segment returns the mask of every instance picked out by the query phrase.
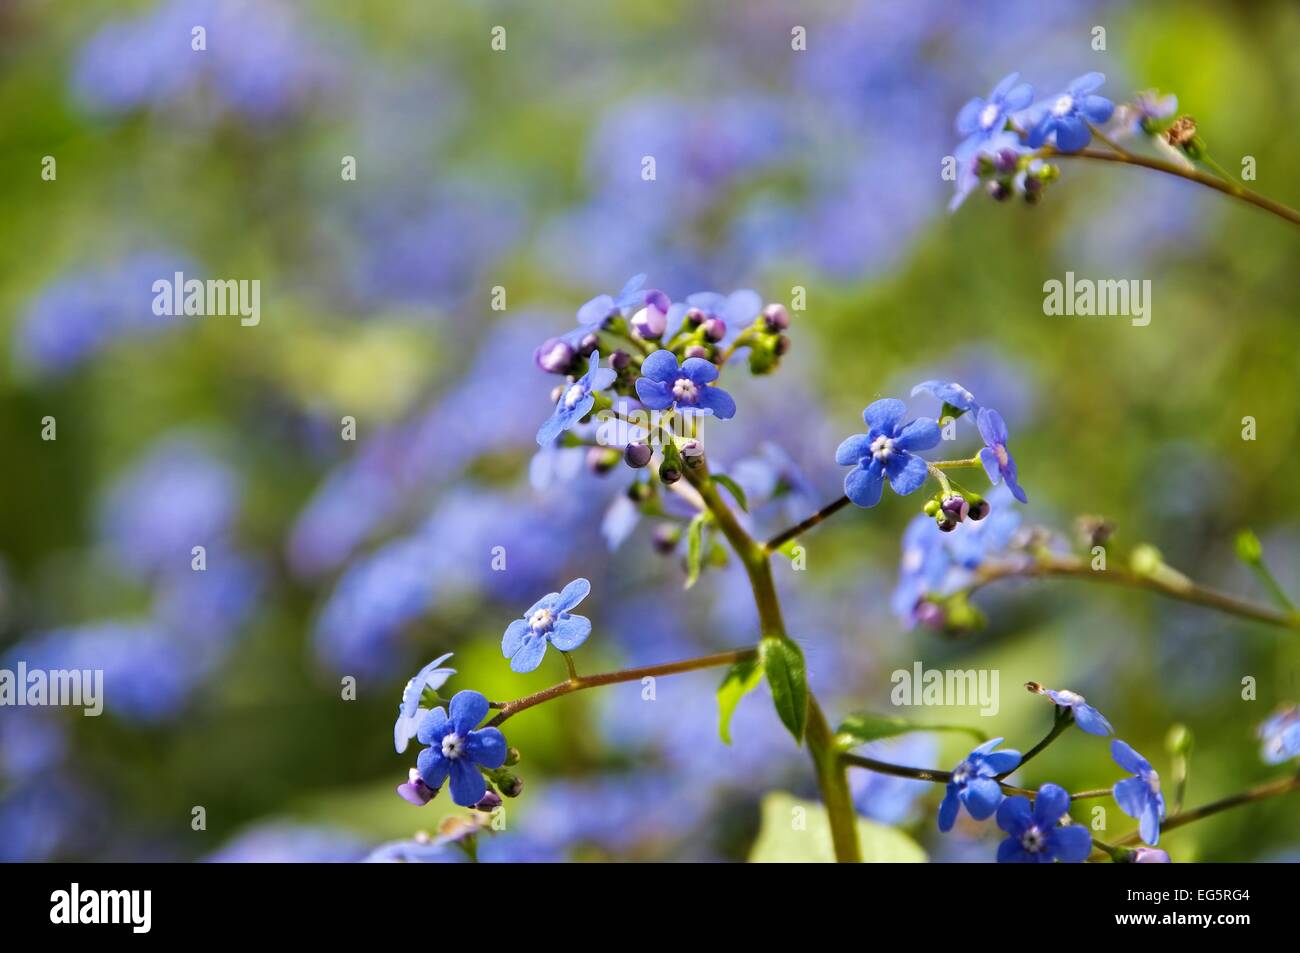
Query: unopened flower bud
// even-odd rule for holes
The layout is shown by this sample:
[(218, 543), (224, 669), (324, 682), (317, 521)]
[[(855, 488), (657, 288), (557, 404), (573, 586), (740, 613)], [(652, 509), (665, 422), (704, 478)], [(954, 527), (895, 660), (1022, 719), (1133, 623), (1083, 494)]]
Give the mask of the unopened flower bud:
[(653, 456), (653, 451), (647, 444), (634, 442), (627, 445), (624, 452), (624, 460), (629, 467), (636, 468), (646, 467)]
[(438, 790), (430, 787), (424, 782), (417, 769), (413, 768), (409, 771), (407, 782), (398, 786), (396, 791), (403, 799), (416, 806), (424, 806), (437, 795)]
[(713, 317), (706, 320), (702, 325), (702, 329), (706, 338), (715, 343), (722, 340), (725, 335), (727, 330), (725, 321), (717, 317)]
[(1132, 863), (1171, 863), (1171, 858), (1167, 852), (1158, 848), (1140, 847), (1131, 851), (1125, 860)]
[(692, 307), (686, 311), (683, 319), (685, 327), (692, 329), (698, 327), (705, 321), (706, 317), (704, 312), (698, 308)]
[(612, 352), (609, 358), (609, 366), (616, 371), (622, 371), (630, 364), (630, 355), (625, 351), (620, 349)]
[(996, 155), (994, 161), (994, 168), (999, 174), (1008, 175), (1015, 172), (1018, 166), (1019, 160), (1019, 156), (1013, 149), (1007, 148), (1002, 148)]
[(970, 508), (964, 497), (959, 494), (954, 494), (946, 497), (942, 502), (941, 507), (944, 514), (954, 522), (960, 522), (965, 519), (969, 512)]
[(684, 358), (688, 359), (695, 357), (701, 358), (707, 360), (711, 359), (711, 352), (709, 348), (698, 344), (694, 344), (687, 347), (684, 352)]
[(970, 506), (968, 517), (972, 520), (978, 521), (983, 519), (988, 516), (991, 511), (991, 506), (987, 500), (981, 499)]
[(591, 333), (586, 335), (581, 339), (578, 350), (579, 354), (586, 356), (590, 355), (593, 350), (597, 350), (599, 346), (599, 339), (596, 333)]
[(697, 467), (704, 462), (704, 446), (698, 439), (690, 438), (682, 442), (678, 449), (687, 466), (693, 468)]
[(932, 498), (924, 503), (923, 511), (927, 516), (934, 517), (939, 511), (941, 507), (940, 501)]
[(502, 802), (501, 798), (496, 792), (489, 790), (485, 794), (474, 806), (475, 810), (489, 813), (501, 806)]
[(636, 482), (627, 488), (626, 494), (629, 499), (638, 503), (648, 500), (653, 494), (653, 490), (649, 483), (643, 482)]
[(576, 352), (572, 346), (560, 338), (550, 338), (535, 349), (534, 356), (535, 363), (543, 372), (562, 374), (570, 370), (574, 360)]
[(927, 600), (921, 600), (914, 609), (914, 617), (918, 623), (935, 628), (942, 628), (945, 623), (945, 615), (941, 606)]
[(936, 516), (936, 523), (940, 531), (947, 533), (953, 532), (957, 527), (957, 521), (941, 510)]
[(792, 345), (791, 339), (787, 336), (782, 334), (777, 337), (774, 343), (774, 353), (779, 356), (782, 356), (789, 352)]
[(593, 447), (588, 450), (586, 461), (589, 470), (595, 475), (603, 475), (609, 472), (617, 463), (620, 456), (616, 449), (605, 447)]
[(770, 332), (777, 333), (783, 331), (789, 327), (790, 319), (787, 309), (781, 303), (771, 303), (763, 308), (762, 315), (765, 325)]
[(522, 779), (515, 775), (509, 774), (500, 774), (495, 779), (499, 791), (502, 796), (509, 798), (516, 798), (522, 791), (523, 787), (523, 783)]
[(508, 767), (519, 763), (521, 759), (521, 754), (518, 748), (511, 746), (507, 748), (507, 753), (504, 765)]
[(1013, 191), (1006, 183), (999, 180), (993, 180), (988, 183), (986, 188), (991, 197), (998, 201), (1004, 201), (1011, 197)]
[(682, 473), (676, 466), (669, 462), (665, 461), (659, 468), (659, 479), (666, 485), (672, 485), (679, 481), (682, 477)]
[(662, 523), (655, 526), (651, 535), (652, 545), (656, 552), (662, 555), (670, 555), (676, 550), (681, 534), (678, 526), (668, 523)]
[(631, 318), (631, 325), (634, 332), (644, 339), (653, 340), (660, 338), (665, 332), (667, 325), (667, 311), (670, 305), (667, 296), (658, 291), (648, 291), (645, 297), (645, 305)]

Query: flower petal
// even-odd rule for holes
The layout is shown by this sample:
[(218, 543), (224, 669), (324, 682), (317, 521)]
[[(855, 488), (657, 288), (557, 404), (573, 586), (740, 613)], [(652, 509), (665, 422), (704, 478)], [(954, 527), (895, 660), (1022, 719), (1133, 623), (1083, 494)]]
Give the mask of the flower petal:
[(446, 732), (447, 716), (445, 710), (441, 707), (437, 707), (426, 712), (419, 724), (417, 731), (417, 738), (421, 744), (431, 744), (440, 739)]
[(1154, 798), (1149, 798), (1139, 819), (1139, 832), (1143, 841), (1149, 845), (1154, 846), (1158, 843), (1160, 830), (1160, 822), (1162, 814), (1159, 804)]
[(670, 385), (678, 376), (679, 368), (676, 358), (671, 350), (659, 349), (645, 358), (641, 367), (642, 377), (664, 384)]
[(1105, 736), (1113, 733), (1113, 728), (1097, 709), (1085, 703), (1080, 703), (1073, 707), (1075, 722), (1081, 730), (1094, 735)]
[(904, 452), (893, 455), (886, 465), (891, 487), (897, 495), (907, 495), (922, 487), (926, 481), (928, 474), (928, 467), (924, 459), (909, 453)]
[(699, 357), (693, 357), (687, 359), (681, 366), (681, 374), (700, 386), (710, 383), (718, 378), (719, 374), (717, 366), (710, 361)]
[(667, 383), (660, 382), (644, 377), (636, 379), (635, 387), (638, 398), (648, 408), (654, 410), (666, 410), (674, 403), (674, 399)]
[(947, 832), (953, 827), (959, 810), (960, 803), (956, 785), (949, 783), (940, 806), (938, 816), (938, 827), (941, 832)]
[(1130, 777), (1121, 780), (1114, 785), (1112, 790), (1116, 803), (1125, 814), (1135, 819), (1139, 819), (1146, 807), (1148, 799), (1149, 788), (1144, 781), (1136, 777)]
[(502, 639), (502, 653), (505, 658), (511, 658), (518, 652), (523, 643), (525, 635), (529, 632), (529, 626), (526, 620), (516, 619), (509, 625)]
[(871, 431), (886, 433), (892, 437), (895, 433), (898, 425), (906, 413), (906, 405), (901, 401), (894, 398), (885, 398), (874, 402), (863, 411), (863, 419)]
[(440, 788), (446, 780), (450, 766), (449, 760), (436, 748), (425, 748), (419, 754), (417, 761), (417, 770), (426, 785), (434, 789)]
[(495, 769), (501, 767), (507, 755), (507, 744), (500, 730), (492, 726), (479, 730), (470, 732), (466, 740), (465, 751), (474, 762), (490, 769)]
[(1083, 863), (1092, 852), (1092, 840), (1088, 830), (1080, 824), (1070, 824), (1063, 827), (1057, 827), (1050, 830), (1047, 835), (1048, 852), (1058, 860), (1065, 863)]
[(699, 392), (699, 407), (712, 412), (719, 420), (727, 420), (735, 416), (736, 406), (734, 399), (724, 390), (715, 386), (706, 386)]
[(847, 474), (844, 481), (844, 493), (857, 506), (867, 508), (875, 506), (879, 501), (883, 490), (884, 474), (883, 470), (875, 460), (868, 468), (856, 467)]
[(1033, 99), (1033, 88), (1027, 84), (1020, 84), (1009, 91), (1003, 99), (1003, 108), (1008, 113), (1018, 112), (1028, 107)]
[(1007, 94), (1018, 81), (1020, 75), (1017, 70), (1003, 77), (994, 88), (989, 97), (991, 101), (998, 101), (1004, 99)]
[(1026, 851), (1017, 838), (1007, 838), (1000, 843), (996, 855), (997, 863), (1034, 863), (1038, 862), (1037, 856)]
[(1114, 739), (1111, 745), (1111, 756), (1120, 767), (1137, 775), (1149, 774), (1153, 770), (1151, 764), (1128, 744), (1120, 739)]
[(554, 610), (557, 614), (574, 608), (584, 600), (591, 590), (591, 583), (585, 578), (580, 577), (573, 580), (564, 587), (554, 604)]
[(1030, 824), (1033, 812), (1028, 797), (1017, 795), (1005, 798), (998, 806), (996, 820), (998, 827), (1011, 834), (1019, 836)]
[(871, 440), (870, 436), (866, 434), (858, 434), (846, 438), (838, 447), (835, 454), (835, 462), (841, 466), (858, 464), (860, 460), (869, 455)]
[(1056, 126), (1056, 147), (1062, 152), (1073, 153), (1087, 146), (1091, 139), (1091, 131), (1086, 123), (1082, 118), (1072, 115), (1057, 117)]
[(1036, 822), (1041, 828), (1048, 828), (1057, 823), (1061, 817), (1067, 813), (1071, 801), (1068, 792), (1062, 787), (1053, 783), (1046, 783), (1040, 787), (1034, 804), (1033, 815)]
[(996, 486), (1001, 480), (1002, 476), (995, 450), (986, 447), (978, 452), (978, 456), (988, 478), (992, 484)]
[(451, 762), (450, 781), (452, 801), (463, 807), (472, 807), (480, 801), (486, 792), (486, 783), (478, 767), (465, 758), (459, 758)]
[(465, 690), (459, 692), (452, 698), (449, 708), (449, 718), (456, 733), (464, 737), (480, 723), (487, 714), (490, 708), (488, 701), (483, 695), (475, 691)]
[(546, 652), (547, 642), (545, 636), (531, 632), (526, 636), (519, 650), (511, 657), (510, 668), (517, 673), (525, 673), (533, 671), (539, 666)]
[(994, 814), (1003, 798), (1002, 790), (998, 783), (990, 778), (979, 777), (969, 781), (961, 794), (961, 798), (971, 816), (977, 820), (985, 820)]
[(1080, 105), (1080, 110), (1089, 122), (1098, 125), (1109, 121), (1115, 110), (1114, 102), (1104, 97), (1095, 95), (1088, 95), (1083, 98)]
[(1009, 434), (1004, 419), (998, 411), (987, 407), (981, 408), (977, 416), (977, 426), (986, 446), (994, 446), (1006, 443), (1009, 438)]
[(927, 450), (938, 444), (941, 438), (941, 430), (936, 420), (926, 417), (920, 417), (911, 421), (901, 428), (894, 440), (895, 448), (912, 451)]
[(556, 622), (550, 634), (550, 641), (558, 649), (562, 651), (571, 651), (582, 645), (591, 633), (592, 627), (590, 620), (583, 616), (573, 615), (562, 618)]
[(988, 768), (995, 775), (1005, 774), (1013, 770), (1020, 764), (1021, 756), (1019, 752), (1013, 749), (1007, 749), (988, 754), (984, 759), (983, 766)]
[(960, 110), (955, 120), (955, 130), (964, 137), (979, 130), (979, 116), (986, 104), (982, 98), (977, 97), (968, 101)]
[(1069, 84), (1067, 90), (1072, 97), (1078, 98), (1093, 92), (1105, 83), (1105, 75), (1099, 72), (1093, 71), (1078, 77)]

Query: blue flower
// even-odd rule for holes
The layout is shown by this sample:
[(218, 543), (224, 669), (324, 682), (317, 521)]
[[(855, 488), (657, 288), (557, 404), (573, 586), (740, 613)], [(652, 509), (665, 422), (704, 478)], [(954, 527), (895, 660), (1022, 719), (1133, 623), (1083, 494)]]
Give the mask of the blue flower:
[(487, 786), (479, 768), (495, 769), (501, 767), (507, 756), (506, 742), (500, 730), (492, 727), (474, 730), (489, 711), (489, 703), (482, 694), (472, 691), (460, 691), (450, 700), (450, 717), (441, 706), (426, 713), (418, 729), (418, 740), (429, 747), (420, 752), (417, 762), (419, 774), (424, 783), (436, 792), (449, 777), (453, 802), (464, 807), (472, 807), (483, 799)]
[(1262, 755), (1264, 762), (1271, 764), (1277, 764), (1300, 755), (1300, 706), (1292, 706), (1276, 713), (1259, 726), (1258, 735), (1263, 740)]
[(456, 672), (455, 668), (441, 668), (442, 663), (451, 657), (452, 653), (446, 653), (424, 666), (405, 686), (399, 708), (399, 714), (394, 727), (395, 748), (399, 754), (405, 751), (411, 738), (415, 737), (423, 712), (419, 707), (423, 691), (427, 688), (436, 692)]
[(1054, 134), (1056, 148), (1062, 152), (1076, 152), (1088, 145), (1092, 136), (1090, 124), (1100, 124), (1109, 120), (1116, 107), (1111, 101), (1094, 93), (1104, 82), (1104, 74), (1092, 72), (1073, 80), (1062, 94), (1041, 105), (1041, 114), (1029, 134), (1029, 145), (1034, 148), (1042, 146)]
[(1018, 472), (1014, 459), (1008, 451), (1006, 443), (1009, 438), (1007, 427), (1002, 417), (996, 410), (981, 407), (977, 416), (977, 426), (986, 445), (978, 454), (990, 481), (995, 485), (1004, 480), (1014, 496), (1020, 503), (1027, 503), (1027, 496), (1018, 483)]
[(950, 831), (956, 820), (960, 806), (964, 805), (971, 816), (977, 820), (985, 820), (994, 814), (1003, 798), (1002, 790), (996, 779), (997, 776), (1012, 771), (1020, 762), (1020, 752), (1013, 750), (993, 751), (1004, 739), (995, 738), (973, 749), (966, 759), (953, 770), (938, 815), (938, 830), (945, 832)]
[(916, 385), (911, 392), (911, 396), (915, 396), (920, 393), (928, 393), (937, 398), (944, 403), (964, 412), (977, 412), (980, 408), (972, 393), (959, 383), (936, 380), (929, 380)]
[(620, 314), (641, 303), (644, 298), (643, 288), (648, 275), (641, 273), (629, 279), (616, 297), (606, 294), (598, 295), (581, 306), (577, 313), (577, 321), (584, 329), (593, 330), (598, 329), (606, 319), (616, 314)]
[(1019, 796), (1007, 797), (997, 808), (997, 825), (1009, 835), (999, 846), (997, 857), (998, 863), (1050, 863), (1056, 860), (1068, 863), (1082, 863), (1091, 852), (1091, 836), (1086, 828), (1077, 824), (1059, 825), (1060, 819), (1067, 815), (1070, 799), (1065, 789), (1055, 784), (1048, 783), (1041, 786), (1032, 805), (1027, 797)]
[(590, 620), (583, 616), (570, 614), (570, 610), (579, 604), (590, 592), (590, 582), (584, 578), (578, 578), (566, 585), (562, 592), (549, 594), (534, 604), (523, 617), (512, 622), (503, 636), (502, 645), (503, 656), (511, 660), (511, 670), (522, 673), (531, 672), (539, 666), (549, 642), (562, 652), (572, 651), (582, 645), (590, 634), (592, 626)]
[(566, 387), (559, 398), (552, 416), (539, 428), (536, 438), (539, 446), (549, 447), (561, 433), (570, 429), (590, 412), (595, 403), (594, 394), (609, 387), (618, 375), (612, 368), (600, 368), (600, 356), (596, 350), (589, 355), (589, 368), (585, 375)]
[(636, 380), (637, 395), (646, 407), (653, 410), (665, 410), (675, 406), (703, 414), (712, 414), (723, 420), (732, 418), (736, 412), (736, 403), (727, 392), (711, 384), (719, 377), (718, 368), (709, 361), (698, 357), (689, 358), (679, 366), (672, 351), (661, 349), (646, 357), (641, 368), (641, 377)]
[(900, 424), (907, 409), (901, 400), (887, 398), (875, 402), (864, 410), (863, 415), (869, 433), (850, 436), (837, 449), (835, 459), (837, 464), (855, 466), (844, 479), (845, 494), (859, 507), (871, 507), (879, 502), (886, 476), (895, 493), (906, 496), (925, 484), (928, 473), (926, 461), (910, 452), (932, 448), (939, 442), (941, 435), (937, 422), (930, 418), (917, 418), (904, 425)]
[(1013, 72), (1002, 79), (993, 90), (987, 100), (976, 97), (967, 102), (958, 113), (955, 124), (957, 132), (966, 137), (957, 150), (958, 158), (973, 154), (979, 145), (986, 142), (1004, 130), (1007, 121), (1012, 114), (1028, 107), (1033, 99), (1032, 86), (1018, 82), (1019, 72)]
[(1138, 92), (1132, 104), (1121, 108), (1125, 122), (1124, 132), (1131, 134), (1151, 134), (1157, 130), (1161, 121), (1177, 112), (1178, 101), (1176, 96), (1172, 94), (1160, 95), (1156, 90)]
[(1049, 697), (1057, 705), (1071, 710), (1076, 724), (1085, 732), (1101, 736), (1112, 734), (1113, 728), (1097, 709), (1087, 703), (1083, 696), (1072, 691), (1043, 689), (1040, 693)]
[(1139, 833), (1144, 842), (1154, 846), (1158, 841), (1160, 823), (1165, 814), (1165, 802), (1160, 786), (1159, 776), (1148, 761), (1122, 740), (1116, 739), (1111, 744), (1112, 757), (1120, 767), (1133, 773), (1134, 777), (1124, 779), (1114, 784), (1113, 793), (1116, 802), (1124, 813), (1139, 821)]

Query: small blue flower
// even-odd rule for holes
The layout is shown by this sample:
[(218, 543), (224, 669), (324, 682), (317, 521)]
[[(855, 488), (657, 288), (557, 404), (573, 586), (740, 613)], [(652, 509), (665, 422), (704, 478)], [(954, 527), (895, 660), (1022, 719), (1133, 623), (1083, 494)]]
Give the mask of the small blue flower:
[(1112, 734), (1113, 728), (1097, 709), (1087, 703), (1083, 696), (1072, 691), (1043, 689), (1041, 693), (1049, 697), (1059, 706), (1071, 710), (1076, 724), (1085, 732), (1101, 736)]
[(444, 662), (451, 657), (452, 653), (446, 653), (424, 666), (405, 686), (399, 708), (399, 714), (394, 727), (395, 748), (399, 754), (405, 751), (411, 738), (415, 737), (419, 724), (425, 712), (418, 707), (423, 691), (427, 688), (436, 692), (450, 677), (456, 673), (455, 669), (441, 667)]
[(1176, 95), (1168, 94), (1162, 96), (1155, 90), (1139, 92), (1131, 105), (1123, 108), (1125, 117), (1128, 122), (1125, 131), (1131, 134), (1151, 134), (1156, 131), (1160, 122), (1177, 112), (1178, 102)]
[(964, 412), (977, 412), (980, 408), (972, 393), (959, 383), (936, 380), (929, 380), (916, 385), (910, 393), (914, 397), (920, 393), (929, 393), (944, 403)]
[(600, 356), (596, 350), (590, 354), (588, 372), (564, 389), (550, 418), (539, 428), (536, 438), (539, 446), (549, 447), (561, 433), (570, 429), (590, 412), (595, 402), (594, 394), (609, 387), (618, 375), (613, 369), (600, 367)]
[(1062, 152), (1073, 153), (1087, 146), (1092, 136), (1090, 124), (1100, 124), (1109, 120), (1116, 107), (1111, 101), (1094, 93), (1104, 82), (1104, 74), (1092, 72), (1073, 80), (1064, 92), (1040, 106), (1041, 113), (1029, 134), (1029, 145), (1034, 148), (1042, 146), (1050, 136), (1055, 136), (1054, 146)]
[(886, 476), (895, 493), (906, 496), (925, 484), (928, 473), (927, 461), (909, 452), (930, 449), (939, 442), (941, 435), (937, 422), (930, 418), (917, 418), (902, 426), (902, 421), (907, 409), (901, 400), (887, 398), (875, 402), (864, 410), (863, 415), (869, 433), (850, 436), (837, 449), (835, 459), (837, 464), (855, 466), (844, 479), (845, 494), (859, 507), (872, 507), (879, 502)]
[(643, 303), (644, 297), (643, 289), (647, 276), (643, 273), (631, 277), (616, 296), (605, 294), (598, 295), (581, 306), (577, 313), (578, 324), (589, 330), (594, 330), (600, 327), (606, 319), (616, 314), (624, 314), (630, 309)]
[(723, 420), (730, 419), (736, 414), (736, 403), (727, 392), (711, 384), (719, 377), (718, 368), (710, 361), (697, 357), (689, 358), (679, 366), (672, 351), (661, 349), (646, 357), (641, 368), (641, 377), (636, 380), (637, 395), (646, 407), (653, 410), (666, 410), (674, 406), (702, 414), (711, 414)]
[(959, 112), (955, 124), (957, 132), (966, 138), (958, 149), (957, 156), (972, 155), (980, 144), (984, 143), (1003, 131), (1011, 115), (1028, 107), (1034, 97), (1031, 85), (1019, 82), (1019, 72), (1013, 72), (1002, 79), (993, 90), (987, 100), (976, 97), (967, 102)]
[(1165, 801), (1161, 790), (1159, 776), (1148, 761), (1122, 740), (1116, 739), (1111, 744), (1112, 757), (1120, 767), (1133, 773), (1134, 777), (1124, 779), (1114, 784), (1113, 793), (1116, 802), (1124, 813), (1139, 821), (1139, 832), (1143, 841), (1151, 845), (1158, 843), (1160, 823), (1165, 814)]
[(998, 863), (1050, 863), (1056, 860), (1067, 863), (1082, 863), (1092, 851), (1091, 836), (1086, 828), (1077, 824), (1059, 825), (1060, 819), (1067, 815), (1070, 799), (1065, 789), (1055, 784), (1048, 783), (1041, 786), (1032, 805), (1026, 796), (1007, 797), (997, 808), (997, 825), (1009, 835), (999, 846), (997, 857)]
[(980, 460), (991, 483), (996, 485), (1003, 480), (1019, 502), (1027, 503), (1027, 496), (1018, 483), (1018, 469), (1006, 445), (1009, 435), (1005, 422), (998, 411), (982, 407), (977, 414), (977, 426), (986, 445), (979, 453)]
[(590, 582), (584, 578), (578, 578), (566, 585), (562, 592), (548, 594), (532, 606), (523, 617), (512, 622), (503, 636), (502, 645), (503, 656), (511, 660), (511, 670), (521, 673), (531, 672), (539, 666), (549, 642), (562, 652), (572, 651), (582, 645), (590, 634), (592, 627), (590, 620), (583, 616), (570, 614), (570, 610), (579, 604), (590, 592)]
[(492, 727), (474, 730), (489, 712), (489, 703), (482, 694), (472, 691), (460, 691), (450, 700), (450, 716), (441, 706), (427, 712), (418, 729), (418, 740), (429, 747), (420, 752), (417, 762), (418, 773), (425, 784), (436, 792), (450, 776), (451, 796), (456, 805), (471, 807), (483, 799), (487, 786), (479, 768), (495, 769), (501, 767), (507, 756), (506, 742), (500, 730)]
[(1264, 762), (1271, 764), (1278, 764), (1300, 755), (1300, 706), (1292, 706), (1276, 713), (1259, 726), (1258, 735), (1263, 740), (1262, 755)]
[(964, 805), (971, 816), (977, 820), (984, 820), (992, 816), (1003, 799), (1002, 789), (996, 780), (997, 776), (1011, 771), (1020, 763), (1021, 755), (1016, 750), (993, 751), (1004, 739), (996, 738), (977, 746), (952, 772), (945, 796), (939, 808), (938, 827), (941, 832), (950, 831), (956, 820), (960, 806)]

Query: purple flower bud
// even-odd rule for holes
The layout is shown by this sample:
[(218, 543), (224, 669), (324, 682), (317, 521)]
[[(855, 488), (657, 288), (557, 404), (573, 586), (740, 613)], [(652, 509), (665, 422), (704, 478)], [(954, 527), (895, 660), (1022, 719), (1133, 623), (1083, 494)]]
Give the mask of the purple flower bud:
[(551, 338), (535, 349), (534, 358), (536, 364), (543, 372), (561, 374), (567, 372), (571, 367), (576, 353), (573, 347), (560, 338)]
[(711, 359), (711, 354), (710, 349), (704, 346), (696, 344), (687, 347), (684, 353), (684, 358), (688, 359), (694, 357), (698, 357), (707, 360)]
[(513, 798), (518, 796), (522, 791), (523, 787), (523, 783), (522, 779), (514, 775), (502, 775), (497, 778), (497, 785), (501, 794), (506, 797)]
[(969, 503), (959, 494), (955, 494), (945, 498), (940, 506), (943, 512), (951, 521), (960, 522), (966, 518), (970, 511)]
[(726, 322), (719, 318), (713, 317), (708, 319), (703, 323), (702, 328), (706, 338), (710, 341), (715, 343), (722, 340), (726, 333)]
[(945, 513), (941, 513), (936, 521), (940, 531), (947, 533), (953, 532), (958, 525), (957, 521), (953, 519)]
[(676, 484), (682, 477), (682, 473), (677, 467), (666, 461), (660, 466), (659, 473), (659, 479), (666, 485)]
[(790, 320), (788, 312), (782, 304), (778, 303), (767, 304), (762, 313), (767, 329), (775, 333), (788, 329)]
[(589, 333), (583, 337), (579, 345), (578, 353), (582, 355), (590, 355), (591, 351), (599, 349), (599, 339), (596, 333)]
[(437, 795), (438, 790), (429, 787), (423, 780), (416, 769), (412, 768), (409, 773), (407, 782), (398, 786), (396, 791), (403, 799), (416, 806), (424, 806)]
[(999, 151), (995, 157), (994, 168), (1001, 174), (1007, 175), (1016, 171), (1018, 165), (1019, 157), (1013, 149), (1005, 148)]
[(669, 555), (674, 552), (680, 539), (680, 529), (675, 525), (668, 523), (662, 523), (655, 526), (651, 536), (653, 548), (661, 555)]
[(620, 350), (616, 350), (609, 356), (609, 366), (616, 371), (622, 371), (630, 364), (630, 357), (626, 351)]
[(1130, 858), (1130, 862), (1137, 863), (1171, 863), (1170, 855), (1165, 850), (1147, 847), (1141, 847), (1132, 851)]
[(631, 319), (632, 330), (639, 336), (648, 340), (655, 340), (663, 336), (667, 326), (667, 312), (670, 306), (669, 298), (660, 291), (648, 291), (645, 297), (645, 304)]
[(941, 606), (927, 600), (920, 600), (914, 610), (914, 616), (917, 622), (934, 628), (942, 628), (945, 623), (945, 614)]
[(485, 812), (490, 812), (501, 806), (502, 802), (501, 797), (494, 791), (488, 790), (480, 801), (475, 804), (473, 809)]
[(998, 201), (1004, 201), (1011, 197), (1012, 193), (1012, 189), (1005, 183), (1001, 181), (996, 180), (988, 182), (987, 189), (991, 197)]
[(782, 334), (777, 337), (774, 346), (774, 353), (779, 356), (788, 353), (791, 347), (791, 339), (787, 336)]
[(634, 442), (627, 445), (624, 452), (624, 459), (627, 465), (633, 468), (641, 468), (647, 466), (651, 459), (654, 451), (647, 444)]
[(701, 325), (706, 318), (705, 313), (698, 308), (691, 307), (687, 310), (684, 316), (684, 326), (688, 328), (695, 328)]
[(974, 521), (978, 521), (983, 519), (988, 516), (991, 511), (991, 506), (987, 500), (981, 500), (970, 507), (969, 518)]

